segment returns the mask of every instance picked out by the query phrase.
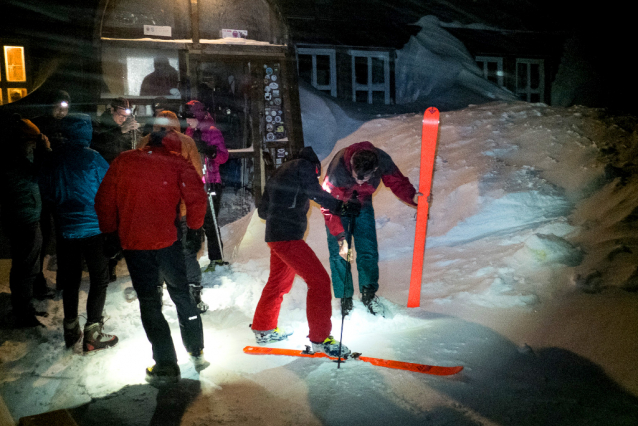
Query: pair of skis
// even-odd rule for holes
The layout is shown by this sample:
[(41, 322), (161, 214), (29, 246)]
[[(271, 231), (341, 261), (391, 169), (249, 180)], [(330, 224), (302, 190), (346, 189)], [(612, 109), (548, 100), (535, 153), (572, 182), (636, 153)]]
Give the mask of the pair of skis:
[[(365, 357), (358, 353), (352, 353), (351, 359), (370, 363), (376, 366), (409, 371), (425, 374), (443, 376), (453, 375), (458, 373), (463, 370), (463, 366), (455, 366), (449, 367), (428, 365), (369, 357)], [(247, 346), (243, 350), (245, 354), (257, 355), (278, 355), (311, 358), (326, 358), (337, 361), (338, 357), (331, 357), (324, 353), (316, 352), (310, 352), (308, 346), (305, 351), (278, 348)]]

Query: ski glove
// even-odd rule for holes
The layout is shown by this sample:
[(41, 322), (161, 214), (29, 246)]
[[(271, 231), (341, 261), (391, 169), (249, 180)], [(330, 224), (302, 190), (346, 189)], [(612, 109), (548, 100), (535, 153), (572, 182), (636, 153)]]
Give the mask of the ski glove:
[(349, 202), (342, 203), (340, 210), (340, 215), (348, 217), (355, 217), (359, 216), (362, 207), (361, 203), (358, 199), (354, 198), (347, 201)]
[(339, 247), (339, 255), (347, 262), (349, 262), (349, 257), (350, 259), (349, 253), (349, 249), (347, 241), (344, 239), (338, 241)]
[(216, 145), (209, 146), (208, 145), (202, 149), (205, 155), (212, 159), (216, 158), (218, 149)]
[(196, 253), (201, 249), (203, 229), (202, 228), (196, 229), (192, 229), (188, 228), (186, 235), (185, 246), (186, 250), (192, 253)]
[(104, 240), (103, 245), (103, 251), (105, 256), (110, 259), (114, 259), (120, 255), (122, 251), (122, 249), (119, 238), (117, 232), (110, 233), (103, 233)]

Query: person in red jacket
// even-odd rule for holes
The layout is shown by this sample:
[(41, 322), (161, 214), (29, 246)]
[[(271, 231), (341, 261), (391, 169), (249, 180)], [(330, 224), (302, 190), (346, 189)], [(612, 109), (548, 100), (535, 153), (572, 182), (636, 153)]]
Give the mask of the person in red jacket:
[(366, 140), (349, 146), (339, 151), (330, 162), (324, 179), (323, 188), (336, 198), (345, 201), (350, 199), (355, 190), (362, 205), (360, 215), (355, 218), (335, 215), (322, 208), (326, 224), (330, 259), (331, 275), (335, 297), (341, 298), (342, 314), (347, 315), (353, 307), (352, 300), (354, 291), (352, 279), (348, 277), (346, 259), (349, 248), (346, 239), (346, 230), (350, 227), (351, 220), (355, 220), (353, 238), (357, 254), (356, 258), (361, 300), (371, 313), (384, 315), (384, 308), (375, 295), (379, 288), (378, 248), (372, 195), (382, 181), (399, 199), (416, 208), (416, 191), (407, 177), (403, 175), (387, 153)]
[(139, 300), (142, 323), (152, 347), (155, 366), (146, 369), (146, 378), (149, 383), (158, 385), (179, 381), (180, 371), (168, 323), (162, 313), (162, 301), (157, 289), (164, 278), (170, 296), (176, 307), (183, 342), (196, 368), (201, 369), (209, 365), (203, 358), (204, 345), (202, 323), (196, 304), (190, 294), (181, 242), (178, 238), (177, 228), (180, 200), (186, 205), (188, 233), (187, 244), (201, 244), (201, 229), (203, 225), (207, 201), (201, 178), (191, 163), (181, 156), (181, 142), (176, 132), (161, 131), (152, 133), (148, 145), (143, 148), (122, 153), (111, 164), (97, 192), (95, 206), (101, 231), (110, 235), (110, 240), (119, 239), (135, 291)]

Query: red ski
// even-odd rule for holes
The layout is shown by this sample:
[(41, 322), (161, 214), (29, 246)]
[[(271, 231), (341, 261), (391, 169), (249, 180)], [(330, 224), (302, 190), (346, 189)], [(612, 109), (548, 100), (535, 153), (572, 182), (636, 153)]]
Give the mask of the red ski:
[(420, 307), (421, 286), (423, 270), (423, 264), (427, 227), (431, 187), (434, 165), (439, 123), (439, 113), (438, 109), (434, 107), (430, 107), (424, 113), (422, 124), (421, 153), (420, 164), (419, 191), (422, 195), (418, 199), (415, 239), (410, 284), (407, 307)]
[[(464, 370), (462, 366), (445, 367), (420, 364), (360, 356), (360, 354), (354, 354), (351, 359), (367, 362), (377, 366), (410, 371), (426, 374), (442, 376), (452, 375)], [(338, 357), (331, 357), (323, 353), (316, 352), (314, 353), (309, 353), (305, 351), (298, 350), (264, 347), (246, 346), (243, 350), (245, 354), (262, 355), (278, 355), (313, 358), (326, 358), (337, 361)]]

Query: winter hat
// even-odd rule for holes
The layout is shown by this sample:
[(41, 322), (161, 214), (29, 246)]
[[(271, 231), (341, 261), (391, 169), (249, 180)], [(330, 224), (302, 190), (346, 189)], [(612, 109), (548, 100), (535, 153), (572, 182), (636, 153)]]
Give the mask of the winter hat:
[(205, 118), (207, 114), (206, 108), (204, 104), (196, 100), (191, 100), (186, 104), (189, 112), (193, 114), (194, 118), (201, 120)]
[(64, 138), (68, 140), (71, 143), (81, 144), (88, 147), (92, 139), (92, 126), (90, 116), (86, 114), (70, 114), (61, 121), (61, 132)]
[(173, 130), (179, 132), (180, 130), (180, 124), (176, 114), (172, 111), (164, 110), (158, 114), (154, 121), (153, 131), (158, 131), (164, 128), (167, 130)]
[(52, 95), (50, 99), (50, 104), (52, 105), (56, 105), (66, 101), (68, 107), (68, 103), (69, 105), (71, 101), (70, 95), (66, 91), (62, 90), (58, 90), (57, 92)]
[(14, 128), (17, 134), (25, 139), (32, 139), (38, 137), (41, 133), (38, 127), (29, 120), (27, 119), (22, 119), (19, 114), (14, 114), (12, 118), (13, 118)]
[(166, 110), (167, 108), (167, 99), (164, 97), (157, 97), (155, 98), (154, 98), (152, 107), (154, 110), (159, 109)]

